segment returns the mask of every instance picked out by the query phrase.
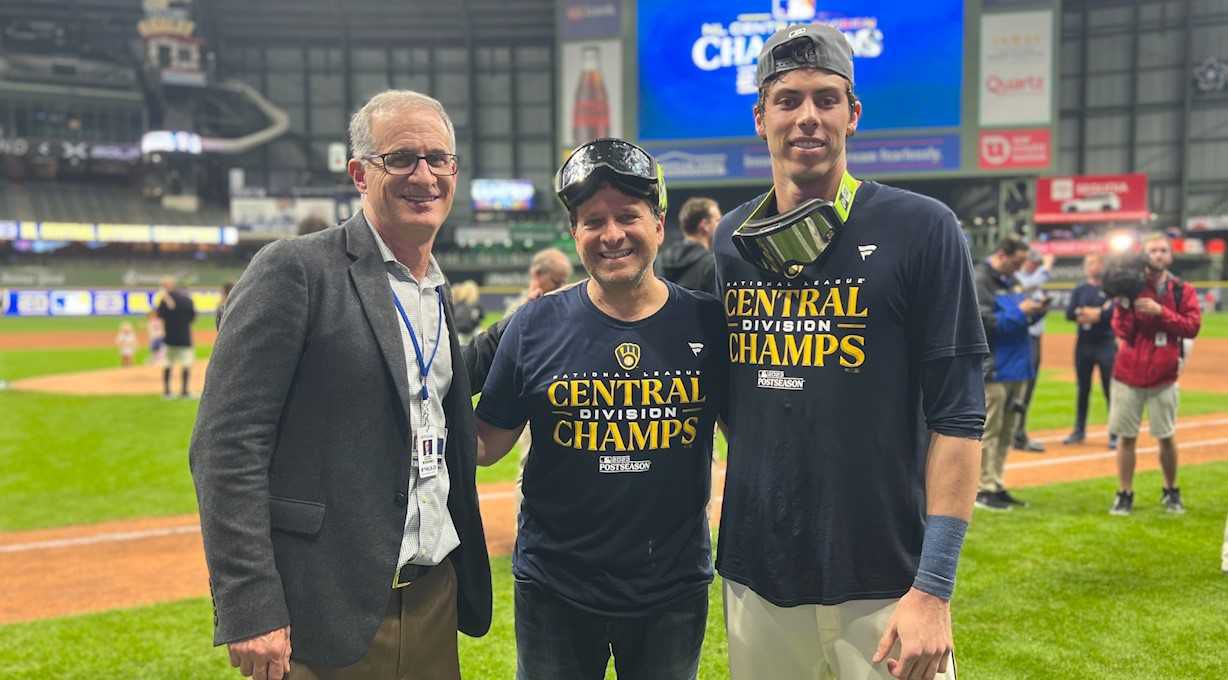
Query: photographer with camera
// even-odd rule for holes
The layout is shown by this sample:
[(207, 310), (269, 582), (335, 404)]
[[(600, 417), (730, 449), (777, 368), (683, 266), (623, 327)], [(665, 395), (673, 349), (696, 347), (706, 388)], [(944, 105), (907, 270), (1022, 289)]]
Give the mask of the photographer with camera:
[(1151, 433), (1159, 442), (1160, 462), (1164, 478), (1162, 502), (1168, 512), (1183, 513), (1184, 508), (1176, 482), (1177, 452), (1174, 438), (1179, 397), (1176, 382), (1184, 339), (1196, 337), (1202, 318), (1195, 289), (1167, 272), (1173, 260), (1170, 242), (1163, 233), (1155, 233), (1143, 238), (1145, 264), (1142, 268), (1142, 288), (1136, 292), (1139, 266), (1116, 262), (1106, 273), (1105, 291), (1117, 299), (1112, 321), (1113, 332), (1121, 341), (1114, 368), (1109, 410), (1109, 431), (1120, 438), (1118, 461), (1120, 487), (1110, 512), (1114, 515), (1129, 515), (1133, 508), (1133, 478), (1136, 461), (1136, 444), (1144, 406), (1149, 412)]
[(994, 253), (976, 268), (976, 288), (980, 314), (991, 351), (983, 363), (986, 400), (986, 417), (982, 448), (982, 470), (976, 501), (978, 507), (994, 510), (1009, 510), (1014, 506), (1026, 505), (1007, 491), (1003, 484), (1003, 474), (1007, 452), (1020, 415), (1011, 405), (1023, 400), (1028, 382), (1034, 374), (1029, 326), (1047, 313), (1051, 298), (1038, 299), (1025, 293), (1016, 276), (1029, 254), (1029, 245), (1017, 235), (1008, 235), (1000, 241)]

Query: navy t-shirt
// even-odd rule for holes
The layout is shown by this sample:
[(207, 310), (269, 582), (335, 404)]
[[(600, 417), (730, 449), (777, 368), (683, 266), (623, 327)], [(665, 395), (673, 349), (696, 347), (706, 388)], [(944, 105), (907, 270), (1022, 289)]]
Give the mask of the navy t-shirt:
[(728, 369), (724, 354), (725, 320), (720, 303), (711, 295), (689, 291), (670, 283), (668, 302), (652, 316), (636, 322), (621, 322), (602, 313), (587, 296), (587, 282), (527, 304), (513, 317), (500, 342), (476, 411), (478, 417), (499, 428), (514, 429), (528, 420), (533, 443), (523, 476), (523, 499), (513, 560), (513, 576), (535, 583), (582, 608), (605, 614), (640, 615), (706, 587), (713, 576), (706, 508), (709, 499), (713, 426), (724, 396)]
[(924, 532), (925, 504), (924, 475), (929, 438), (922, 412), (922, 362), (988, 352), (978, 311), (969, 250), (954, 214), (940, 202), (888, 186), (865, 181), (857, 192), (850, 216), (823, 257), (792, 280), (758, 269), (741, 258), (730, 237), (763, 196), (744, 204), (721, 220), (714, 244), (718, 279), (729, 324), (730, 393), (729, 424), (732, 430), (716, 566), (724, 578), (743, 584), (777, 605), (834, 604), (849, 600), (895, 598), (908, 591), (915, 577)]

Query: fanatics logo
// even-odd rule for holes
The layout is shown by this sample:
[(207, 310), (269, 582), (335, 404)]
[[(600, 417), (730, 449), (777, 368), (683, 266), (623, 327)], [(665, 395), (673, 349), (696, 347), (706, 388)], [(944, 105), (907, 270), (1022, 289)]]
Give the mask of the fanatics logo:
[(635, 369), (638, 365), (640, 360), (641, 352), (640, 346), (634, 343), (621, 343), (615, 350), (614, 354), (619, 365), (622, 369), (627, 370)]
[(868, 256), (875, 252), (878, 246), (873, 244), (869, 244), (867, 245), (859, 245), (858, 250), (864, 262), (868, 257)]
[(688, 342), (688, 346), (689, 346), (694, 356), (698, 357), (702, 351), (704, 347), (703, 343), (697, 342)]
[(633, 473), (649, 471), (652, 462), (648, 460), (634, 460), (629, 456), (599, 456), (599, 473), (623, 473), (628, 472)]
[(804, 389), (805, 378), (791, 377), (785, 376), (784, 372), (779, 370), (760, 370), (758, 374), (757, 387), (764, 389), (784, 390), (799, 391)]

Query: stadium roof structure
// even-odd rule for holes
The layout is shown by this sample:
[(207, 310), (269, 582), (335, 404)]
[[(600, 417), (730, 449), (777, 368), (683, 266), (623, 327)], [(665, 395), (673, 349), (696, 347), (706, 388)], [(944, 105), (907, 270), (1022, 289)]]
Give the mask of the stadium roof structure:
[[(257, 39), (268, 44), (287, 43), (336, 44), (370, 42), (386, 45), (444, 47), (550, 41), (554, 36), (555, 2), (549, 0), (262, 0), (194, 0), (198, 29), (219, 47), (231, 40), (247, 44)], [(0, 18), (70, 22), (88, 21), (95, 38), (124, 40), (134, 36), (136, 23), (144, 16), (143, 0), (0, 0)]]
[(223, 44), (228, 40), (247, 42), (257, 39), (273, 43), (284, 40), (299, 43), (310, 40), (311, 44), (352, 42), (356, 44), (368, 41), (380, 44), (398, 43), (402, 46), (454, 46), (540, 42), (554, 39), (555, 4), (550, 0), (402, 0), (398, 3), (382, 0), (287, 0), (204, 0), (197, 9), (199, 19), (206, 34), (220, 38)]

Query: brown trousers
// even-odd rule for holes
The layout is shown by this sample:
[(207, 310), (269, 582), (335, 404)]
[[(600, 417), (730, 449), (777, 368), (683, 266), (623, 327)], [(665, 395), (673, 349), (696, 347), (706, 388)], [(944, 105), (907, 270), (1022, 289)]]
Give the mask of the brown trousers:
[(387, 611), (366, 654), (355, 664), (341, 668), (311, 665), (292, 660), (288, 680), (460, 680), (457, 640), (457, 580), (451, 560), (447, 559), (424, 576), (405, 587), (392, 590)]

